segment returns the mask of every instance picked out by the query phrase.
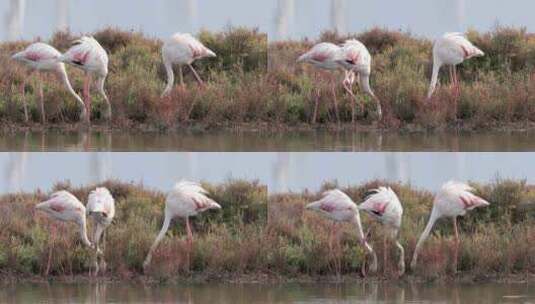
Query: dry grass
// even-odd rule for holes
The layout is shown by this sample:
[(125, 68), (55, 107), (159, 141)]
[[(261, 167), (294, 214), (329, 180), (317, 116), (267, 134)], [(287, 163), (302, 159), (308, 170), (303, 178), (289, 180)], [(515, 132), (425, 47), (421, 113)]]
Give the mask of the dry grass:
[[(210, 195), (224, 207), (221, 211), (210, 211), (191, 219), (194, 233), (194, 249), (189, 258), (185, 236), (185, 230), (182, 220), (175, 220), (166, 238), (157, 249), (148, 276), (160, 280), (199, 273), (213, 275), (229, 272), (236, 273), (258, 271), (264, 264), (261, 252), (263, 245), (259, 240), (263, 234), (267, 213), (267, 188), (257, 182), (230, 181), (220, 185), (203, 185), (210, 191)], [(0, 198), (0, 222), (3, 228), (0, 232), (0, 273), (9, 273), (22, 276), (43, 274), (50, 249), (53, 257), (50, 272), (52, 276), (84, 274), (88, 272), (92, 253), (80, 243), (76, 225), (56, 222), (40, 212), (34, 212), (34, 205), (47, 197), (46, 193), (38, 191), (34, 193), (7, 195)], [(165, 195), (161, 192), (148, 189), (140, 185), (109, 181), (102, 184), (110, 189), (116, 201), (116, 216), (113, 223), (107, 230), (105, 256), (111, 275), (124, 279), (142, 274), (142, 263), (162, 224)], [(74, 188), (67, 184), (57, 184), (54, 189), (67, 189), (80, 198), (86, 198), (88, 194), (96, 185), (78, 188)], [(56, 237), (52, 236), (51, 229), (57, 229)]]
[[(483, 209), (477, 209), (459, 220), (461, 232), (461, 250), (459, 264), (459, 273), (477, 277), (532, 273), (535, 269), (535, 261), (533, 257), (535, 245), (534, 214), (533, 209), (534, 187), (523, 182), (511, 181), (498, 181), (488, 185), (474, 185), (480, 195), (491, 202), (491, 206)], [(365, 257), (363, 249), (358, 242), (354, 228), (349, 224), (339, 224), (340, 233), (333, 250), (333, 255), (329, 249), (329, 236), (333, 222), (304, 209), (305, 204), (319, 198), (321, 192), (315, 193), (304, 192), (299, 194), (283, 194), (270, 197), (269, 210), (269, 232), (278, 242), (276, 249), (276, 270), (287, 276), (335, 274), (337, 270), (342, 274), (359, 275)], [(453, 276), (452, 261), (454, 246), (451, 221), (441, 219), (436, 226), (431, 237), (427, 240), (421, 253), (418, 267), (413, 272), (414, 276), (429, 280)], [(416, 242), (426, 223), (431, 209), (433, 196), (427, 191), (416, 190), (408, 185), (389, 184), (398, 195), (404, 207), (402, 229), (400, 233), (401, 241), (406, 251), (405, 261), (408, 268)], [(379, 273), (380, 277), (386, 267), (386, 278), (396, 278), (397, 253), (392, 244), (388, 250), (389, 261), (386, 266), (382, 264), (382, 258), (384, 250), (382, 242), (383, 228), (363, 213), (363, 227), (371, 230), (370, 241), (379, 259)], [(359, 186), (353, 186), (341, 189), (358, 203), (363, 200), (366, 190), (384, 184), (380, 181), (375, 181)], [(337, 183), (325, 183), (324, 189), (333, 188)], [(342, 266), (336, 269), (337, 262)]]
[[(106, 85), (114, 111), (113, 126), (117, 128), (148, 127), (155, 129), (172, 129), (194, 125), (209, 128), (224, 126), (249, 125), (277, 127), (310, 124), (313, 106), (318, 97), (320, 106), (317, 121), (319, 126), (331, 125), (336, 122), (331, 84), (335, 84), (335, 97), (339, 105), (341, 122), (347, 125), (351, 120), (351, 110), (355, 105), (341, 87), (341, 73), (320, 72), (307, 65), (296, 64), (295, 59), (318, 41), (341, 42), (348, 38), (358, 38), (366, 44), (373, 56), (371, 83), (383, 104), (385, 119), (381, 126), (387, 128), (429, 129), (459, 127), (474, 129), (496, 127), (530, 125), (535, 121), (535, 81), (533, 77), (535, 62), (535, 36), (522, 29), (498, 28), (489, 33), (468, 32), (469, 38), (486, 53), (485, 57), (472, 59), (459, 66), (462, 91), (457, 112), (454, 111), (455, 98), (450, 89), (446, 73), (441, 73), (441, 84), (431, 102), (426, 102), (426, 94), (431, 71), (431, 41), (406, 33), (375, 28), (362, 33), (342, 36), (332, 32), (324, 32), (318, 40), (272, 42), (268, 45), (266, 35), (253, 29), (233, 28), (220, 33), (202, 32), (197, 37), (217, 53), (218, 57), (198, 61), (194, 65), (206, 82), (206, 88), (201, 89), (186, 70), (186, 90), (176, 87), (169, 98), (159, 98), (165, 84), (165, 74), (160, 56), (160, 41), (135, 32), (107, 29), (93, 33), (110, 55), (110, 74)], [(27, 70), (9, 60), (8, 56), (31, 42), (0, 43), (0, 121), (3, 125), (21, 124), (23, 119), (20, 86)], [(46, 109), (50, 124), (77, 122), (78, 106), (52, 76), (47, 74), (45, 81)], [(357, 101), (365, 103), (364, 111), (357, 114), (359, 125), (374, 126), (376, 121), (374, 104), (369, 97), (359, 92)], [(63, 52), (75, 37), (69, 33), (57, 33), (49, 42)], [(35, 99), (35, 85), (26, 85), (32, 122), (38, 125), (39, 117)], [(69, 68), (69, 74), (76, 90), (81, 91), (83, 76), (77, 69)], [(92, 111), (93, 120), (97, 124), (101, 123), (102, 100), (97, 96)], [(38, 76), (32, 76), (32, 81), (36, 81)]]

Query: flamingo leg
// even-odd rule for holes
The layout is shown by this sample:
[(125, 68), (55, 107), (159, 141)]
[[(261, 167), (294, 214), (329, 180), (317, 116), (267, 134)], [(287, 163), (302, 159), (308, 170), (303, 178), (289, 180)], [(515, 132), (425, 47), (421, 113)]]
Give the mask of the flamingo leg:
[(46, 122), (46, 120), (44, 106), (44, 97), (43, 84), (41, 79), (39, 77), (38, 83), (39, 81), (39, 91), (40, 107), (41, 121), (44, 125)]
[(335, 237), (336, 255), (336, 269), (337, 277), (340, 278), (341, 270), (341, 255), (340, 250), (341, 252), (340, 243), (338, 229), (338, 225), (336, 225), (335, 228)]
[(458, 103), (460, 100), (460, 87), (457, 75), (457, 70), (455, 64), (453, 67), (453, 74), (455, 85), (455, 115), (457, 116), (458, 107)]
[(89, 93), (89, 88), (88, 84), (89, 80), (89, 75), (86, 75), (83, 86), (83, 95), (84, 105), (85, 109), (84, 112), (86, 115), (84, 116), (85, 120), (85, 122), (89, 124), (90, 120), (90, 112), (88, 104), (90, 102), (89, 99), (90, 98)]
[(24, 78), (21, 85), (21, 92), (23, 107), (24, 113), (25, 123), (28, 123), (29, 120), (28, 113), (26, 98), (25, 91), (26, 82), (26, 78)]
[(45, 276), (48, 276), (51, 266), (52, 254), (52, 250), (54, 246), (55, 240), (56, 231), (56, 227), (55, 224), (51, 224), (50, 228), (51, 232), (51, 236), (50, 241), (48, 256), (47, 265), (45, 272)]
[(457, 219), (455, 216), (453, 219), (454, 233), (455, 240), (454, 238), (455, 245), (454, 243), (454, 257), (453, 268), (455, 274), (457, 272), (458, 258), (460, 241), (459, 236), (458, 230)]
[(188, 248), (187, 253), (188, 269), (190, 268), (191, 262), (191, 256), (192, 250), (193, 238), (189, 221), (189, 217), (186, 217), (186, 224), (187, 236), (187, 240)]
[(90, 120), (91, 114), (91, 107), (92, 109), (91, 103), (92, 103), (91, 99), (91, 95), (90, 91), (91, 87), (91, 83), (92, 79), (91, 74), (88, 73), (87, 75), (85, 87), (86, 102), (87, 116), (86, 120), (89, 124)]
[(338, 105), (336, 95), (335, 87), (334, 82), (331, 86), (331, 89), (333, 97), (333, 102), (335, 110), (335, 114), (336, 118), (338, 124), (340, 124), (340, 120), (339, 116)]
[(107, 264), (105, 260), (104, 249), (105, 251), (106, 241), (106, 235), (107, 235), (106, 231), (103, 231), (102, 242), (102, 253), (100, 259), (100, 269), (105, 272), (107, 268)]
[(191, 64), (188, 64), (188, 66), (193, 73), (196, 79), (201, 86), (205, 85), (204, 84), (200, 77), (199, 76), (196, 71)]
[(317, 112), (319, 104), (320, 97), (320, 93), (318, 88), (316, 88), (315, 91), (315, 103), (312, 117), (311, 122), (313, 124), (317, 123), (316, 122)]
[(386, 277), (387, 269), (388, 253), (387, 242), (387, 238), (385, 234), (383, 237), (383, 275), (385, 275)]

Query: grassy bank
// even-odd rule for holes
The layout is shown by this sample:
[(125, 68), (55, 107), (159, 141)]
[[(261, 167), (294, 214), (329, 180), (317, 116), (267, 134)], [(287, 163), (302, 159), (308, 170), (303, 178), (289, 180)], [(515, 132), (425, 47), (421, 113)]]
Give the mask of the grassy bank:
[[(230, 181), (219, 185), (204, 185), (212, 198), (222, 205), (222, 210), (206, 212), (200, 216), (192, 219), (194, 238), (193, 252), (188, 260), (184, 223), (179, 219), (174, 221), (166, 239), (162, 242), (155, 254), (147, 278), (160, 281), (178, 277), (209, 279), (231, 273), (238, 275), (257, 272), (265, 263), (266, 256), (261, 241), (265, 233), (267, 217), (267, 188), (257, 182)], [(33, 209), (36, 203), (46, 198), (49, 193), (33, 192), (0, 196), (0, 274), (12, 278), (39, 278), (46, 267), (49, 251), (52, 251), (51, 277), (67, 277), (86, 276), (91, 262), (91, 252), (81, 244), (76, 225), (65, 224), (50, 220), (48, 216)], [(162, 224), (165, 194), (139, 185), (110, 181), (103, 184), (111, 191), (116, 200), (116, 216), (113, 223), (107, 230), (105, 256), (109, 269), (107, 276), (120, 279), (129, 279), (141, 276), (143, 261)], [(89, 192), (95, 185), (75, 189), (68, 184), (57, 184), (54, 189), (67, 189), (85, 202)], [(57, 224), (58, 237), (52, 238), (49, 227), (53, 223)]]
[[(366, 45), (372, 55), (372, 68), (371, 85), (377, 95), (382, 102), (385, 113), (385, 127), (420, 128), (437, 128), (458, 127), (470, 129), (497, 127), (518, 123), (532, 125), (535, 120), (535, 82), (533, 76), (533, 67), (535, 63), (535, 36), (522, 29), (500, 28), (488, 33), (468, 32), (468, 39), (484, 51), (486, 56), (469, 60), (459, 66), (459, 70), (462, 89), (457, 113), (453, 112), (455, 99), (449, 86), (447, 69), (442, 70), (440, 81), (442, 85), (436, 92), (430, 103), (426, 103), (426, 95), (432, 68), (432, 41), (401, 32), (373, 29), (362, 33), (342, 36), (329, 32), (324, 33), (317, 41), (293, 41), (272, 43), (269, 47), (269, 69), (272, 76), (281, 86), (277, 95), (284, 106), (281, 111), (294, 114), (295, 120), (303, 121), (310, 117), (315, 96), (314, 88), (320, 88), (320, 110), (317, 117), (321, 123), (334, 122), (332, 95), (329, 88), (331, 80), (340, 82), (343, 76), (317, 72), (313, 67), (295, 64), (295, 58), (316, 43), (322, 41), (341, 43), (347, 38), (356, 37)], [(351, 108), (352, 102), (339, 84), (336, 94), (338, 99), (342, 122), (351, 121)], [(365, 103), (365, 111), (358, 114), (359, 123), (366, 125), (373, 124), (375, 107), (370, 98), (360, 93), (357, 98)]]
[[(163, 218), (164, 193), (152, 190), (140, 185), (110, 181), (105, 183), (116, 199), (117, 210), (115, 222), (108, 228), (105, 255), (108, 266), (107, 279), (137, 279), (162, 282), (170, 280), (201, 281), (217, 280), (260, 281), (303, 281), (336, 280), (337, 270), (344, 281), (359, 280), (365, 254), (357, 241), (354, 229), (350, 224), (341, 224), (333, 253), (329, 249), (329, 236), (332, 222), (304, 209), (305, 204), (318, 198), (320, 194), (308, 192), (271, 195), (267, 204), (267, 188), (255, 182), (232, 181), (219, 185), (205, 185), (214, 199), (222, 204), (223, 210), (207, 212), (193, 220), (194, 240), (193, 251), (188, 259), (183, 221), (177, 220), (155, 254), (148, 273), (142, 274), (142, 262), (161, 225)], [(520, 181), (498, 181), (491, 184), (475, 185), (477, 193), (492, 203), (490, 207), (476, 210), (459, 220), (461, 232), (461, 247), (458, 273), (454, 274), (452, 269), (453, 241), (451, 221), (443, 220), (438, 223), (420, 255), (419, 266), (401, 280), (499, 280), (531, 278), (535, 275), (535, 227), (534, 210), (535, 187)], [(38, 192), (13, 194), (0, 196), (0, 276), (18, 279), (41, 279), (48, 257), (49, 250), (53, 250), (50, 278), (86, 279), (92, 253), (83, 247), (74, 225), (59, 224), (57, 228), (61, 236), (51, 239), (50, 221), (46, 215), (33, 211), (34, 204), (46, 198), (48, 193)], [(406, 251), (406, 262), (408, 266), (416, 242), (426, 223), (432, 204), (433, 193), (413, 188), (409, 185), (392, 184), (404, 207), (401, 241)], [(379, 272), (370, 279), (398, 279), (396, 273), (397, 252), (393, 246), (389, 247), (389, 258), (386, 267), (383, 262), (382, 228), (363, 214), (362, 218), (365, 230), (371, 229), (369, 240), (379, 258)], [(341, 188), (359, 203), (366, 190), (381, 184), (378, 180), (361, 185)], [(74, 188), (66, 184), (57, 184), (54, 189), (68, 189), (79, 197), (85, 198), (93, 186)], [(335, 183), (326, 183), (323, 188), (332, 188)], [(338, 270), (335, 266), (337, 261), (341, 266)]]
[[(186, 72), (186, 89), (176, 88), (168, 98), (159, 98), (165, 83), (165, 74), (160, 54), (161, 41), (140, 33), (106, 29), (93, 33), (110, 55), (110, 72), (106, 86), (114, 109), (113, 128), (157, 129), (235, 127), (282, 130), (311, 128), (310, 122), (315, 99), (319, 95), (320, 106), (315, 127), (337, 127), (332, 101), (331, 82), (337, 82), (335, 95), (339, 105), (342, 128), (350, 128), (352, 102), (339, 84), (342, 74), (319, 72), (311, 66), (295, 64), (295, 59), (319, 41), (341, 42), (350, 37), (356, 37), (366, 44), (373, 57), (371, 82), (376, 94), (382, 101), (386, 120), (378, 127), (413, 129), (462, 128), (467, 129), (490, 128), (521, 128), (535, 126), (535, 82), (533, 76), (535, 61), (535, 36), (522, 29), (498, 28), (489, 33), (468, 32), (469, 39), (486, 53), (485, 57), (468, 60), (459, 67), (462, 88), (458, 110), (454, 113), (454, 97), (449, 87), (446, 69), (441, 75), (441, 86), (429, 104), (425, 99), (432, 66), (431, 51), (433, 41), (402, 32), (373, 29), (362, 33), (342, 36), (329, 32), (324, 33), (316, 40), (272, 42), (268, 45), (267, 36), (253, 29), (234, 28), (218, 33), (202, 32), (198, 35), (201, 41), (218, 54), (217, 58), (201, 60), (194, 64), (207, 84), (205, 88), (198, 87), (190, 73)], [(7, 128), (24, 126), (20, 87), (27, 70), (9, 59), (9, 55), (26, 46), (29, 42), (0, 43), (0, 124)], [(78, 109), (75, 102), (50, 74), (45, 81), (46, 109), (50, 125), (64, 126), (78, 122)], [(374, 104), (366, 95), (358, 94), (359, 100), (365, 102), (365, 110), (357, 115), (359, 128), (378, 128), (374, 114)], [(31, 126), (40, 128), (36, 99), (36, 87), (28, 84), (26, 88), (31, 110)], [(69, 33), (58, 33), (48, 42), (64, 52), (76, 35)], [(69, 68), (68, 72), (76, 91), (81, 92), (83, 76), (76, 68)], [(95, 94), (92, 113), (95, 124), (105, 124), (101, 119), (102, 101)]]
[[(534, 209), (535, 187), (518, 181), (499, 181), (486, 185), (474, 185), (479, 195), (491, 202), (490, 207), (473, 211), (463, 218), (459, 218), (461, 244), (458, 274), (453, 274), (452, 263), (454, 244), (451, 220), (445, 219), (439, 221), (432, 235), (426, 242), (419, 258), (419, 265), (406, 277), (420, 280), (455, 279), (478, 280), (487, 280), (499, 278), (532, 277), (535, 270), (535, 228)], [(318, 277), (336, 274), (336, 262), (340, 261), (340, 272), (342, 276), (353, 275), (358, 276), (365, 254), (357, 239), (354, 227), (349, 224), (341, 224), (338, 241), (334, 243), (334, 255), (329, 252), (329, 238), (332, 221), (324, 219), (320, 215), (304, 209), (305, 204), (319, 198), (320, 193), (305, 193), (283, 194), (270, 197), (269, 208), (269, 231), (277, 242), (272, 253), (274, 258), (273, 262), (279, 274), (288, 277), (297, 277), (304, 276)], [(391, 184), (392, 188), (396, 191), (404, 208), (401, 233), (401, 242), (406, 252), (405, 262), (408, 267), (417, 240), (424, 228), (431, 210), (433, 193), (416, 189), (408, 185)], [(393, 279), (397, 277), (397, 251), (391, 242), (388, 248), (388, 263), (383, 265), (382, 260), (384, 249), (382, 239), (382, 227), (362, 213), (364, 230), (371, 230), (369, 240), (379, 259), (379, 276)], [(362, 185), (342, 188), (355, 202), (361, 202), (367, 190), (383, 184), (379, 181), (374, 181)], [(334, 188), (335, 183), (326, 183), (324, 189)]]
[[(197, 36), (203, 43), (217, 54), (216, 58), (200, 60), (193, 65), (207, 84), (204, 89), (198, 86), (189, 70), (185, 69), (186, 90), (182, 89), (177, 86), (169, 98), (160, 98), (166, 81), (165, 71), (161, 59), (161, 41), (136, 32), (122, 31), (108, 28), (91, 34), (100, 42), (109, 55), (109, 73), (106, 83), (106, 90), (111, 101), (114, 114), (111, 126), (118, 128), (132, 128), (159, 129), (199, 123), (207, 127), (228, 123), (249, 122), (254, 116), (261, 101), (263, 91), (258, 87), (266, 77), (267, 65), (267, 35), (253, 29), (233, 28), (218, 33), (202, 32)], [(10, 60), (10, 54), (23, 49), (30, 41), (0, 44), (0, 121), (7, 127), (13, 127), (13, 124), (23, 124), (23, 115), (20, 87), (24, 78), (28, 73), (28, 69)], [(63, 126), (78, 122), (79, 109), (75, 101), (58, 82), (53, 75), (47, 75), (44, 82), (46, 108), (49, 124)], [(38, 124), (39, 119), (36, 82), (39, 78), (34, 74), (26, 86), (32, 124)], [(58, 32), (47, 42), (61, 51), (65, 51), (78, 35), (70, 33)], [(102, 118), (103, 100), (94, 92), (93, 97), (92, 121), (96, 124), (103, 124)], [(75, 90), (81, 92), (83, 85), (83, 74), (75, 68), (69, 68), (68, 73)]]

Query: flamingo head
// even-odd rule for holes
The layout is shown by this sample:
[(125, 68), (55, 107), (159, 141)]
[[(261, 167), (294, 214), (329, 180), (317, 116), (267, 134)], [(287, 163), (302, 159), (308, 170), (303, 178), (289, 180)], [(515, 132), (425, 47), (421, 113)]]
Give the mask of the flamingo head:
[(22, 52), (20, 52), (13, 54), (11, 57), (11, 59), (15, 60), (19, 60), (23, 58), (23, 56)]
[(211, 50), (207, 49), (206, 52), (206, 57), (217, 57), (217, 55)]
[(218, 203), (212, 202), (210, 206), (210, 209), (221, 209), (221, 207)]

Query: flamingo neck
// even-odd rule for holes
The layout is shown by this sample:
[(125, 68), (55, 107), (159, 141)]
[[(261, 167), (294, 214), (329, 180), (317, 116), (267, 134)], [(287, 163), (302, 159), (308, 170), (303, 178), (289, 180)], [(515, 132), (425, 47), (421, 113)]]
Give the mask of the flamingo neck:
[(411, 263), (411, 268), (415, 267), (418, 257), (419, 252), (425, 240), (428, 238), (431, 231), (438, 217), (436, 213), (437, 212), (435, 208), (433, 208), (428, 222), (416, 245)]
[(80, 225), (80, 236), (85, 246), (91, 247), (93, 246), (89, 240), (87, 234), (86, 217), (84, 212), (84, 215), (82, 215), (79, 225)]
[(59, 69), (59, 72), (60, 78), (63, 83), (67, 89), (67, 90), (77, 101), (83, 105), (84, 104), (82, 98), (76, 93), (72, 87), (67, 74), (64, 65), (63, 67)]
[(164, 63), (166, 71), (167, 77), (167, 83), (162, 95), (163, 96), (167, 95), (171, 90), (173, 86), (174, 82), (174, 73), (173, 71), (171, 62), (165, 60)]

